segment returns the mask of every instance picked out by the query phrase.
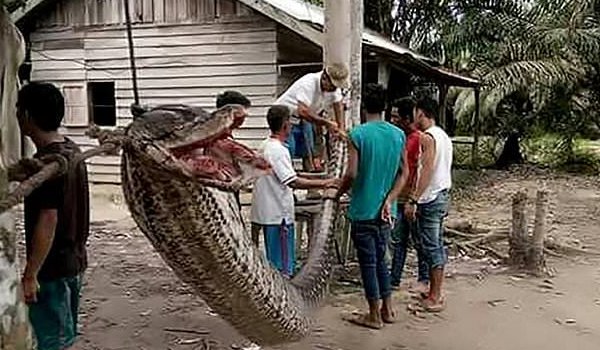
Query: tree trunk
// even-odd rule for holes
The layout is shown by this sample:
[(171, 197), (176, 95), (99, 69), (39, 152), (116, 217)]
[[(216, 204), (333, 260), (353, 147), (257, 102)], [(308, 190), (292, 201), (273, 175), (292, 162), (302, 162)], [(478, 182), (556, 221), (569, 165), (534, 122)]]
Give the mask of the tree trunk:
[(508, 137), (505, 143), (502, 151), (500, 155), (494, 164), (494, 168), (499, 169), (505, 169), (511, 165), (516, 164), (522, 164), (524, 161), (524, 159), (521, 152), (519, 140), (520, 138), (520, 134), (516, 132), (512, 132)]
[[(23, 301), (17, 262), (15, 225), (12, 211), (6, 211), (0, 214), (0, 349), (7, 350), (24, 350), (33, 348), (31, 329), (28, 318), (27, 308)], [(18, 68), (22, 59), (23, 43), (16, 28), (10, 22), (4, 8), (0, 3), (0, 67), (0, 123), (2, 130), (0, 144), (0, 200), (5, 199), (8, 193), (8, 179), (6, 169), (10, 161), (14, 161), (15, 154), (20, 155), (20, 151), (14, 149), (20, 145), (20, 139), (16, 140), (12, 136), (20, 134), (15, 121), (15, 102), (18, 85)]]
[(351, 104), (350, 117), (353, 126), (359, 125), (361, 122), (361, 106), (362, 78), (362, 33), (364, 29), (363, 16), (364, 11), (363, 0), (351, 0), (350, 28), (351, 32), (351, 56), (349, 64), (351, 87)]
[(509, 239), (509, 263), (514, 267), (521, 268), (525, 266), (528, 249), (528, 233), (526, 211), (527, 194), (524, 192), (518, 192), (513, 196), (512, 207), (512, 228)]
[(325, 13), (323, 55), (323, 60), (326, 64), (337, 63), (344, 63), (349, 70), (350, 74), (349, 78), (350, 82), (350, 95), (345, 102), (348, 109), (346, 113), (346, 128), (360, 123), (360, 108), (362, 65), (362, 44), (363, 20), (362, 22), (363, 5), (361, 0), (349, 0), (345, 1), (327, 0), (325, 3)]
[(535, 218), (533, 234), (531, 244), (529, 250), (527, 262), (529, 270), (539, 275), (542, 274), (545, 265), (544, 252), (544, 240), (547, 229), (548, 197), (548, 191), (544, 189), (537, 191), (536, 201)]

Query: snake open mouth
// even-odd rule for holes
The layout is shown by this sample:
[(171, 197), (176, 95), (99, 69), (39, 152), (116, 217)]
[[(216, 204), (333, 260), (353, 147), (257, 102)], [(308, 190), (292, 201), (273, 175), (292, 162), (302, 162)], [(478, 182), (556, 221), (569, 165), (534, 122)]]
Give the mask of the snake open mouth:
[(268, 172), (271, 168), (269, 164), (263, 157), (253, 150), (242, 144), (233, 140), (230, 129), (225, 129), (206, 138), (200, 139), (185, 145), (174, 147), (169, 149), (172, 155), (180, 161), (186, 169), (188, 173), (190, 173), (197, 179), (207, 179), (220, 183), (224, 186), (233, 185), (238, 182), (248, 182), (260, 175)]
[[(259, 176), (270, 172), (270, 164), (257, 152), (233, 139), (232, 131), (240, 127), (248, 115), (244, 107), (239, 105), (226, 105), (210, 113), (202, 108), (176, 104), (151, 107), (132, 106), (132, 114), (138, 117), (134, 119), (137, 136), (145, 142), (138, 143), (142, 154), (149, 155), (151, 160), (155, 162), (158, 169), (164, 170), (163, 175), (167, 175), (169, 171), (175, 171), (174, 175), (181, 174), (200, 184), (226, 191), (235, 191), (249, 184)], [(147, 147), (151, 143), (155, 147)]]

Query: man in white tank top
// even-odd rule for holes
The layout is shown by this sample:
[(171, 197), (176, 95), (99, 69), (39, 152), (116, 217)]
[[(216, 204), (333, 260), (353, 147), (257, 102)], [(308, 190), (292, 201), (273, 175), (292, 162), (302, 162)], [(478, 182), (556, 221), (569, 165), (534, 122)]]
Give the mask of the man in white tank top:
[[(449, 191), (451, 187), (451, 169), (453, 154), (452, 142), (444, 130), (437, 126), (435, 121), (438, 110), (438, 103), (430, 98), (421, 98), (416, 103), (414, 110), (414, 120), (418, 127), (423, 133), (421, 140), (421, 154), (417, 184), (412, 191), (405, 206), (405, 214), (408, 220), (416, 220), (417, 229), (430, 270), (430, 281), (429, 292), (423, 294), (422, 306), (426, 310), (432, 312), (442, 311), (444, 307), (444, 299), (442, 295), (442, 287), (444, 275), (444, 267), (447, 261), (443, 237), (443, 222), (448, 211)], [(386, 200), (386, 207), (396, 200), (401, 191), (398, 181)]]

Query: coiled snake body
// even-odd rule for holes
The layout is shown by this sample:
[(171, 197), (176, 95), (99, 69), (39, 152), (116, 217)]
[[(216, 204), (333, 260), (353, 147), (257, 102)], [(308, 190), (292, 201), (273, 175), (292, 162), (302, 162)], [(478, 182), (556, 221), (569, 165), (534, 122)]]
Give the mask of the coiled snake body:
[[(319, 304), (327, 289), (331, 266), (328, 252), (333, 232), (335, 204), (331, 199), (323, 202), (321, 219), (307, 262), (293, 279), (289, 280), (272, 268), (259, 250), (254, 247), (245, 228), (232, 192), (252, 179), (251, 170), (268, 171), (268, 166), (258, 154), (234, 142), (227, 136), (242, 112), (240, 106), (226, 106), (210, 114), (199, 108), (172, 105), (159, 107), (141, 112), (127, 128), (122, 146), (122, 183), (125, 199), (136, 223), (163, 259), (180, 279), (191, 286), (197, 295), (244, 336), (258, 344), (269, 345), (298, 340), (311, 330), (311, 310)], [(222, 159), (206, 155), (206, 151), (214, 147), (224, 150), (250, 170), (237, 172)], [(344, 143), (335, 141), (332, 151), (330, 168), (337, 177), (341, 173)]]

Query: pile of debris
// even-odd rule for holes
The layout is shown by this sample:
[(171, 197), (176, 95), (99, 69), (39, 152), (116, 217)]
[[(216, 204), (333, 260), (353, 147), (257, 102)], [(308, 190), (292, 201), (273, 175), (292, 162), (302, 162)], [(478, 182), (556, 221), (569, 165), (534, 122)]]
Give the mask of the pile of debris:
[(502, 263), (520, 269), (524, 269), (538, 275), (545, 271), (545, 256), (564, 257), (570, 255), (589, 255), (600, 256), (600, 251), (595, 251), (558, 242), (555, 238), (547, 234), (552, 231), (550, 203), (548, 190), (541, 189), (537, 191), (535, 203), (535, 212), (533, 229), (529, 230), (526, 208), (527, 192), (519, 191), (514, 194), (512, 202), (512, 227), (488, 228), (480, 228), (473, 225), (468, 221), (458, 221), (448, 222), (445, 228), (446, 243), (452, 255), (476, 258), (490, 257), (498, 260)]

